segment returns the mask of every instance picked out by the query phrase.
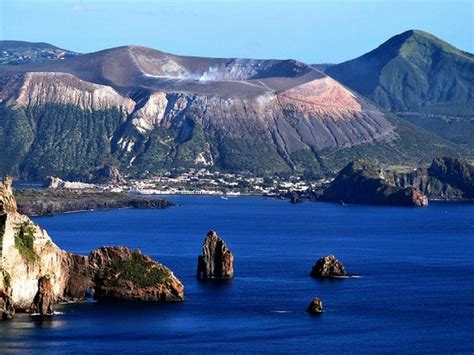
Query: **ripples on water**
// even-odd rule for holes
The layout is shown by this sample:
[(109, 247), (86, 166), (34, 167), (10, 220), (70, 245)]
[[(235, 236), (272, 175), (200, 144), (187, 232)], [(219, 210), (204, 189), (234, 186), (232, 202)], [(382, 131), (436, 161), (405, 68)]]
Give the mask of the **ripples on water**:
[[(35, 218), (36, 222), (46, 228), (60, 247), (78, 253), (86, 253), (103, 245), (125, 245), (142, 251), (170, 267), (184, 283), (187, 301), (179, 304), (111, 303), (90, 302), (57, 306), (57, 316), (45, 318), (19, 315), (13, 321), (0, 323), (0, 351), (63, 352), (105, 351), (148, 352), (242, 352), (246, 351), (301, 352), (343, 351), (350, 352), (473, 352), (474, 345), (474, 205), (434, 203), (427, 208), (348, 206), (320, 203), (291, 204), (285, 201), (251, 197), (233, 198), (177, 196), (171, 198), (180, 205), (166, 210), (122, 210), (71, 214)], [(205, 235), (212, 227), (225, 239), (235, 256), (235, 278), (228, 282), (198, 282), (195, 278), (197, 258)], [(316, 258), (334, 253), (357, 278), (319, 281), (308, 277)], [(314, 317), (304, 311), (316, 295), (324, 301), (325, 314)]]

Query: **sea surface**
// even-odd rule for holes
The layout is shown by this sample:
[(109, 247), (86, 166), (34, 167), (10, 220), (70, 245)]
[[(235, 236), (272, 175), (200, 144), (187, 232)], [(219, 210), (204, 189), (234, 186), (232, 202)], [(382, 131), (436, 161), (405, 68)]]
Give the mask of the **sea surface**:
[[(8, 322), (0, 322), (0, 353), (69, 353), (102, 352), (126, 353), (251, 352), (296, 353), (333, 352), (450, 353), (457, 352), (474, 353), (474, 204), (433, 203), (427, 208), (348, 206), (326, 203), (291, 204), (286, 201), (256, 197), (227, 198), (198, 196), (171, 196), (177, 207), (160, 210), (123, 210), (84, 212), (33, 218), (46, 229), (61, 248), (77, 253), (85, 253), (105, 245), (122, 245), (137, 248), (171, 268), (185, 285), (186, 301), (178, 304), (110, 303), (87, 302), (57, 306), (58, 315), (44, 319), (23, 314)], [(235, 256), (235, 278), (228, 282), (198, 282), (195, 277), (197, 261), (205, 235), (213, 228), (228, 244)], [(359, 277), (329, 281), (313, 280), (308, 274), (317, 258), (334, 253), (343, 262), (347, 271)], [(312, 316), (304, 311), (315, 296), (322, 299), (326, 311), (320, 316)]]

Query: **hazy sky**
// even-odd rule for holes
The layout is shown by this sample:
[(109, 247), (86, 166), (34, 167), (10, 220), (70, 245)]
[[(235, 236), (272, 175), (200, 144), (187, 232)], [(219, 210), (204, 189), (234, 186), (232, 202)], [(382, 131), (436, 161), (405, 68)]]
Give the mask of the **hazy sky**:
[(185, 0), (165, 1), (139, 0), (135, 1), (89, 0), (65, 0), (61, 1), (35, 0), (0, 0), (0, 39), (9, 39), (48, 42), (60, 47), (81, 52), (89, 52), (126, 44), (134, 44), (146, 46), (177, 54), (221, 57), (294, 58), (310, 63), (339, 62), (356, 57), (374, 48), (390, 37), (406, 30), (416, 28), (430, 32), (466, 51), (474, 52), (474, 0), (455, 1), (423, 0), (407, 1), (379, 0), (311, 1), (307, 0), (285, 1), (244, 0), (224, 1), (207, 1)]

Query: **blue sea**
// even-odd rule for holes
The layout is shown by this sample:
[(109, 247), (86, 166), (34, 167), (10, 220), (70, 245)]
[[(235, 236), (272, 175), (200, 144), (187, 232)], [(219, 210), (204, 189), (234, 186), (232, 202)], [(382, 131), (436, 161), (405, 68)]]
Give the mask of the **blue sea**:
[[(58, 315), (44, 320), (21, 313), (14, 320), (0, 323), (0, 352), (43, 353), (82, 353), (86, 352), (143, 353), (234, 352), (313, 353), (317, 352), (474, 353), (474, 204), (433, 203), (427, 208), (348, 206), (326, 203), (291, 204), (286, 201), (256, 197), (227, 198), (198, 196), (170, 196), (177, 206), (161, 210), (138, 210), (130, 209), (75, 213), (33, 218), (46, 229), (61, 248), (77, 253), (85, 253), (105, 245), (122, 245), (141, 250), (171, 268), (185, 285), (186, 302), (174, 304), (125, 303), (100, 303), (92, 301), (57, 306)], [(198, 282), (195, 277), (197, 261), (205, 235), (214, 228), (232, 250), (235, 258), (235, 278), (228, 282)], [(317, 258), (334, 253), (354, 278), (321, 281), (310, 278), (309, 273)], [(322, 299), (326, 311), (320, 316), (312, 316), (304, 311), (314, 296)]]

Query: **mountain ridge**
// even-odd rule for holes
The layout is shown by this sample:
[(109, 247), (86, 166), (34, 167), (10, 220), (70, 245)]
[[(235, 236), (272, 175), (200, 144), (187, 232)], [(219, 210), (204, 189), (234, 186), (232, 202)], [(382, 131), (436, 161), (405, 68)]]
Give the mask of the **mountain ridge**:
[[(411, 160), (423, 155), (403, 146), (403, 140), (408, 137), (397, 118), (387, 118), (384, 112), (365, 98), (314, 67), (295, 60), (269, 60), (230, 58), (208, 58), (179, 56), (140, 46), (122, 46), (66, 59), (25, 65), (5, 65), (0, 67), (0, 108), (3, 119), (0, 123), (0, 141), (8, 147), (14, 147), (17, 159), (5, 158), (0, 163), (0, 172), (28, 178), (38, 178), (52, 174), (67, 178), (76, 177), (80, 171), (106, 164), (118, 165), (125, 173), (138, 174), (155, 173), (164, 169), (198, 167), (263, 173), (290, 172), (324, 175), (342, 163), (337, 159), (333, 162), (334, 151), (339, 156), (349, 156), (352, 148), (372, 154), (378, 149), (387, 153), (393, 145)], [(421, 149), (436, 150), (437, 155), (452, 151), (448, 144), (423, 138), (428, 146)], [(423, 130), (417, 130), (417, 135), (424, 136)], [(356, 147), (369, 146), (361, 150)]]
[(474, 133), (474, 92), (472, 83), (474, 82), (474, 55), (459, 49), (431, 34), (418, 30), (409, 30), (391, 38), (373, 50), (357, 58), (325, 68), (325, 72), (343, 84), (367, 97), (377, 105), (402, 117), (415, 124), (436, 134), (442, 138), (474, 151), (474, 144), (470, 138)]

